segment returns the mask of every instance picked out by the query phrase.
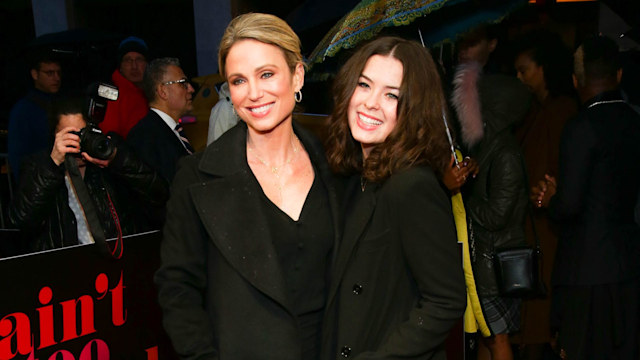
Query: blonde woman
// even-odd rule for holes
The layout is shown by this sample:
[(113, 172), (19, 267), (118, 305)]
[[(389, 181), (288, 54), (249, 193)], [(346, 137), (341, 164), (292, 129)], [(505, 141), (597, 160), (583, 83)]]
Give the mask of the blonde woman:
[(173, 184), (161, 252), (162, 265), (156, 275), (160, 303), (164, 312), (164, 325), (179, 355), (188, 359), (314, 359), (318, 358), (321, 324), (327, 289), (326, 279), (337, 237), (337, 206), (330, 172), (321, 147), (314, 137), (294, 124), (292, 114), (296, 101), (301, 101), (304, 72), (299, 39), (287, 24), (275, 16), (263, 14), (245, 14), (233, 20), (225, 31), (219, 50), (219, 69), (227, 79), (234, 109), (242, 121), (198, 154), (183, 161)]

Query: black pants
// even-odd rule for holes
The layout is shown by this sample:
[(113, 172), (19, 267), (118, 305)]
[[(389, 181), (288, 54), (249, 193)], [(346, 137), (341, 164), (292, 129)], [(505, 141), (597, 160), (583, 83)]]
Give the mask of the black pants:
[(552, 303), (552, 314), (551, 325), (558, 330), (558, 348), (564, 350), (569, 360), (595, 359), (600, 360), (617, 360), (638, 359), (638, 343), (639, 307), (640, 280), (636, 280), (619, 283), (588, 286), (563, 286), (555, 287)]

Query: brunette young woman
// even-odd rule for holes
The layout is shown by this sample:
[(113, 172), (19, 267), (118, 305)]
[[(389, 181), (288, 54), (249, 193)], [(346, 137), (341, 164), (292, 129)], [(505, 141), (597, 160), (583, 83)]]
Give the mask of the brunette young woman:
[(167, 218), (161, 250), (162, 264), (156, 275), (160, 303), (164, 312), (164, 325), (178, 354), (185, 359), (318, 359), (322, 316), (328, 287), (326, 281), (337, 236), (337, 204), (330, 171), (321, 146), (316, 139), (293, 122), (292, 114), (296, 101), (301, 101), (304, 72), (299, 39), (285, 22), (272, 15), (246, 14), (234, 19), (227, 28), (220, 44), (219, 67), (228, 82), (232, 103), (242, 121), (208, 146), (204, 152), (186, 158), (182, 163), (172, 186), (172, 195), (167, 207)]
[(345, 64), (338, 74), (334, 86), (335, 107), (332, 114), (327, 148), (329, 161), (336, 172), (351, 176), (347, 191), (345, 228), (336, 261), (329, 293), (323, 350), (329, 359), (353, 358), (358, 359), (445, 359), (443, 344), (451, 328), (462, 316), (466, 302), (460, 249), (457, 243), (449, 196), (438, 180), (450, 157), (442, 115), (444, 101), (439, 76), (430, 54), (417, 43), (394, 37), (383, 37), (369, 43), (358, 50)]

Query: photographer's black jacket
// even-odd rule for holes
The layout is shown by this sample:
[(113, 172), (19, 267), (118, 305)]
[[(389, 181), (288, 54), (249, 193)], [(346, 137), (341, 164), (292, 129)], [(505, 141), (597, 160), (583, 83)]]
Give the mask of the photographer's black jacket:
[[(29, 251), (39, 251), (77, 244), (77, 228), (75, 216), (69, 206), (68, 191), (65, 182), (66, 162), (58, 166), (53, 161), (48, 152), (40, 152), (23, 162), (20, 177), (22, 181), (9, 209), (9, 218), (13, 225), (22, 230), (28, 240)], [(117, 153), (107, 169), (87, 163), (84, 181), (107, 239), (117, 237), (117, 232), (109, 204), (109, 197), (113, 203), (120, 222), (123, 236), (152, 228), (143, 212), (154, 206), (162, 207), (168, 198), (168, 184), (163, 178), (137, 158), (126, 146), (124, 142), (114, 139), (117, 143)]]

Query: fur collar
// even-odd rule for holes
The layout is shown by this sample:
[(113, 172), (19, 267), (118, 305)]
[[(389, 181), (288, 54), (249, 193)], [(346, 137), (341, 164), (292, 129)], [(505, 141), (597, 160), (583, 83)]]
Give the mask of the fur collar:
[(482, 68), (480, 64), (476, 62), (470, 62), (459, 66), (456, 70), (453, 82), (454, 88), (451, 100), (460, 122), (461, 128), (462, 141), (467, 147), (471, 147), (478, 143), (484, 136), (484, 125), (481, 112), (481, 107), (478, 90), (478, 82), (482, 72)]

